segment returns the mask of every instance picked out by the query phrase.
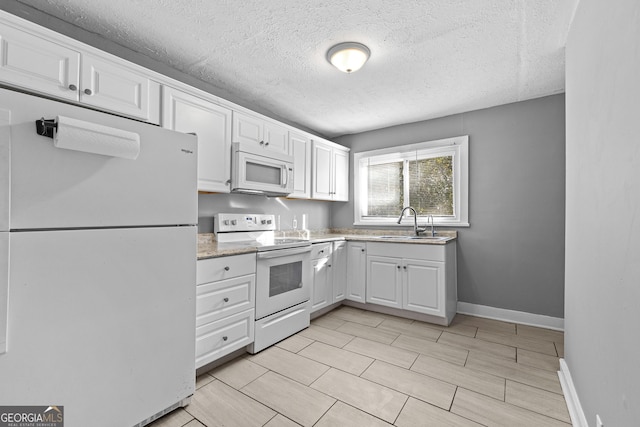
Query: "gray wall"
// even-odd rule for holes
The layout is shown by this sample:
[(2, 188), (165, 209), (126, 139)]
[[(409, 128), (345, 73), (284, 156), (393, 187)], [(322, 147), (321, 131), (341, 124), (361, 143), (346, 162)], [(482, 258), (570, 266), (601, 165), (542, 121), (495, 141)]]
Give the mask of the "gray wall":
[(640, 155), (639, 117), (640, 81), (640, 2), (633, 0), (617, 0), (614, 5), (596, 0), (581, 0), (572, 25), (566, 50), (567, 54), (567, 179), (565, 353), (568, 366), (589, 425), (596, 426), (596, 413), (600, 415), (605, 426), (638, 426), (640, 421)]
[[(563, 318), (564, 294), (565, 115), (564, 94), (552, 96), (426, 121), (403, 125), (337, 138), (336, 142), (352, 148), (352, 155), (361, 151), (469, 134), (470, 184), (469, 228), (458, 228), (458, 300), (465, 302)], [(352, 202), (332, 206), (332, 227), (352, 227), (354, 216)], [(353, 192), (353, 175), (350, 188)]]
[(236, 194), (199, 194), (198, 198), (199, 210), (198, 232), (203, 233), (213, 232), (213, 215), (220, 212), (229, 213), (264, 213), (280, 215), (281, 230), (291, 230), (294, 217), (298, 220), (298, 229), (302, 229), (302, 214), (308, 214), (308, 229), (320, 229), (329, 228), (330, 212), (332, 202), (323, 202), (304, 200), (276, 198), (269, 198), (264, 196)]

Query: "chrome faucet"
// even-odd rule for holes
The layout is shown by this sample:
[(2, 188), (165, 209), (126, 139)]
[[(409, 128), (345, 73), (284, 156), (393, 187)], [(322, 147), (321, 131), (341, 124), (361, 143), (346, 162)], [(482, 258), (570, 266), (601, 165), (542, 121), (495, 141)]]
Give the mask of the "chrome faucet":
[[(420, 233), (426, 231), (426, 228), (419, 228), (417, 224), (417, 213), (416, 211), (413, 207), (409, 206), (404, 208), (403, 209), (397, 222), (399, 224), (400, 224), (403, 218), (405, 210), (409, 210), (413, 213), (414, 219), (414, 230), (415, 236), (419, 236)], [(432, 223), (432, 236), (433, 234), (433, 221)]]

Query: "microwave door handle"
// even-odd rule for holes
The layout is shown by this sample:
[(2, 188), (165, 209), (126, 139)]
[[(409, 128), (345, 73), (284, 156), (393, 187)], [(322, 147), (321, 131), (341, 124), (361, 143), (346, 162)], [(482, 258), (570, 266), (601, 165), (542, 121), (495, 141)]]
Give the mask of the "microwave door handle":
[(282, 167), (282, 172), (283, 181), (284, 181), (282, 186), (285, 188), (287, 187), (288, 183), (288, 174), (287, 167), (288, 166), (284, 165)]

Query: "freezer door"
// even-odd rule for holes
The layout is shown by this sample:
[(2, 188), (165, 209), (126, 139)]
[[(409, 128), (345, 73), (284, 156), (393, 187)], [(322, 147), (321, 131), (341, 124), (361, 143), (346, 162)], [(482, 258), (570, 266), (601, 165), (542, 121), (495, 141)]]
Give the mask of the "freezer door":
[[(0, 201), (9, 201), (0, 205), (0, 230), (79, 228), (190, 224), (197, 224), (197, 140), (195, 136), (172, 131), (155, 126), (116, 116), (0, 88), (0, 195)], [(35, 121), (41, 118), (52, 119), (59, 115), (138, 133), (140, 137), (140, 153), (137, 159), (133, 160), (53, 147), (53, 139), (36, 134)]]
[(19, 232), (10, 234), (9, 349), (0, 358), (0, 393), (3, 405), (64, 405), (66, 426), (133, 426), (192, 394), (195, 387), (195, 311), (196, 227), (165, 227), (158, 228)]

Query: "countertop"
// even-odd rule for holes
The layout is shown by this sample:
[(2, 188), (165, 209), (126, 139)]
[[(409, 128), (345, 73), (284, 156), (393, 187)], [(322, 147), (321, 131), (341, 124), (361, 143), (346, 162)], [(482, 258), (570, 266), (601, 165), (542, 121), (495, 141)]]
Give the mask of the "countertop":
[[(330, 229), (326, 230), (316, 230), (303, 233), (288, 231), (281, 237), (296, 238), (304, 238), (312, 243), (317, 243), (341, 240), (375, 242), (438, 245), (444, 245), (457, 239), (457, 232), (449, 230), (438, 230), (437, 236), (447, 238), (442, 240), (411, 239), (406, 231), (371, 230), (365, 229)], [(198, 234), (198, 241), (197, 260), (257, 252), (257, 248), (247, 243), (236, 242), (232, 243), (220, 243), (216, 241), (213, 233)], [(380, 236), (394, 236), (390, 238)]]

